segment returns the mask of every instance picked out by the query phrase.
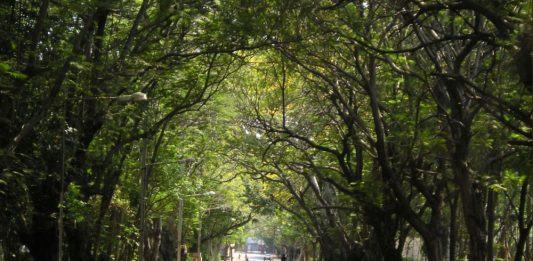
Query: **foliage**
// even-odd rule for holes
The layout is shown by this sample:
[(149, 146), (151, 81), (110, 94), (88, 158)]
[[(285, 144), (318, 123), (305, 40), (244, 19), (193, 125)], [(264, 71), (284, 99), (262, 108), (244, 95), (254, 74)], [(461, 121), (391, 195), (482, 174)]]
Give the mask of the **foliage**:
[[(429, 261), (466, 257), (472, 260), (510, 259), (523, 260), (531, 256), (533, 218), (531, 208), (531, 62), (530, 8), (525, 1), (357, 1), (281, 0), (123, 1), (54, 1), (13, 0), (0, 2), (0, 175), (0, 253), (5, 260), (25, 258), (19, 250), (28, 248), (33, 260), (170, 260), (176, 257), (177, 202), (183, 199), (183, 244), (196, 245), (198, 226), (202, 224), (201, 247), (211, 260), (218, 256), (218, 251), (251, 235), (264, 238), (272, 248), (321, 260), (403, 260), (407, 242), (423, 242), (419, 249)], [(147, 93), (147, 103), (122, 103), (133, 92)]]

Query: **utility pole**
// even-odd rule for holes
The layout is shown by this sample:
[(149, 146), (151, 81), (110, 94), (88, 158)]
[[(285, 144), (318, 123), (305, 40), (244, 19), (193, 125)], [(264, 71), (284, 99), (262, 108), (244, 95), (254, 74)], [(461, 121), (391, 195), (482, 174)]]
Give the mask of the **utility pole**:
[(140, 232), (139, 253), (139, 261), (144, 261), (144, 253), (145, 231), (145, 200), (147, 185), (147, 170), (146, 166), (147, 148), (147, 141), (146, 136), (143, 140), (143, 143), (141, 147), (141, 169), (140, 173), (141, 179), (141, 185), (140, 198), (139, 205), (140, 203), (139, 211), (140, 216), (139, 227)]

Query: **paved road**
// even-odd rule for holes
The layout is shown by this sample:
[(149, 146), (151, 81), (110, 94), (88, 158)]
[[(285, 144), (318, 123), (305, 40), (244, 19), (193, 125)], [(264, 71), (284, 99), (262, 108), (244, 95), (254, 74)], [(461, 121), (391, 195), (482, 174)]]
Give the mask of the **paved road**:
[[(237, 252), (239, 251), (235, 252), (234, 251), (233, 258), (234, 256), (233, 261), (245, 261), (245, 258), (247, 254), (248, 260), (249, 261), (264, 261), (264, 258), (265, 254), (255, 253), (250, 253), (250, 252), (246, 254), (243, 252)], [(272, 260), (274, 261), (278, 261), (281, 260), (273, 255), (272, 256)], [(240, 260), (239, 258), (240, 255)]]

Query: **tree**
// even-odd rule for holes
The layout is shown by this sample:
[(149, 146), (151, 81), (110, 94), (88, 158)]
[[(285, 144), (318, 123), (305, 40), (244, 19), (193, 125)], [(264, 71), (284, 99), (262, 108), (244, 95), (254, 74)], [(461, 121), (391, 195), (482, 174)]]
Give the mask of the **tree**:
[[(199, 248), (206, 247), (212, 257), (226, 243), (239, 237), (231, 234), (253, 220), (265, 220), (264, 215), (283, 223), (282, 230), (268, 236), (274, 243), (300, 247), (316, 243), (324, 260), (402, 260), (406, 241), (423, 241), (421, 249), (428, 260), (452, 259), (491, 260), (495, 258), (522, 260), (531, 256), (531, 181), (529, 175), (531, 146), (531, 60), (522, 58), (532, 50), (526, 1), (340, 1), (299, 0), (295, 1), (101, 1), (83, 2), (23, 0), (2, 2), (0, 11), (0, 85), (0, 206), (7, 211), (0, 212), (0, 253), (8, 259), (26, 252), (37, 260), (110, 260), (173, 259), (177, 199), (215, 189), (221, 196), (213, 199), (186, 198), (184, 242), (195, 242), (196, 224), (206, 224)], [(124, 103), (126, 94), (145, 92), (149, 101), (142, 104)], [(202, 211), (214, 207), (210, 204), (225, 205), (226, 211)]]
[[(476, 168), (485, 173), (483, 162), (488, 158), (470, 156), (469, 150), (485, 153), (488, 146), (477, 129), (489, 123), (503, 130), (530, 129), (530, 124), (520, 108), (510, 105), (501, 95), (493, 95), (510, 86), (497, 84), (503, 79), (497, 63), (507, 64), (510, 60), (497, 60), (506, 52), (505, 45), (516, 45), (509, 37), (515, 25), (493, 11), (494, 6), (476, 9), (479, 5), (468, 1), (426, 5), (415, 2), (408, 2), (401, 6), (383, 3), (371, 3), (358, 5), (342, 1), (336, 5), (311, 8), (298, 15), (301, 29), (300, 41), (276, 45), (276, 49), (297, 67), (296, 73), (303, 79), (297, 89), (308, 97), (298, 97), (294, 104), (286, 92), (285, 79), (290, 79), (282, 62), (275, 62), (282, 73), (264, 87), (265, 92), (242, 92), (251, 97), (252, 118), (248, 123), (267, 139), (261, 158), (269, 167), (255, 170), (256, 175), (265, 176), (288, 157), (298, 157), (295, 151), (287, 151), (286, 146), (310, 155), (298, 164), (327, 169), (333, 162), (348, 183), (358, 181), (357, 165), (364, 170), (364, 166), (351, 158), (361, 147), (375, 160), (374, 171), (383, 178), (384, 194), (394, 207), (389, 217), (398, 216), (416, 230), (424, 240), (426, 254), (430, 260), (441, 260), (447, 257), (446, 245), (450, 244), (450, 253), (455, 259), (456, 230), (455, 213), (447, 221), (443, 207), (447, 200), (450, 204), (450, 211), (456, 213), (454, 202), (456, 185), (462, 202), (465, 226), (470, 236), (470, 259), (484, 261), (487, 248), (485, 237), (485, 175), (477, 174)], [(491, 160), (498, 162), (513, 154), (514, 147), (506, 146), (501, 156)], [(520, 8), (504, 10), (509, 16), (520, 17)], [(525, 88), (518, 83), (519, 95), (514, 98), (525, 99)], [(267, 157), (281, 145), (280, 154), (270, 161)], [(315, 159), (319, 153), (328, 155), (325, 164)], [(516, 81), (517, 74), (508, 74), (504, 81)], [(444, 230), (446, 222), (450, 222), (450, 240)], [(353, 195), (353, 190), (335, 186), (342, 192)], [(493, 118), (503, 125), (479, 116), (479, 112)], [(515, 123), (509, 126), (502, 114)], [(293, 193), (294, 200), (299, 201), (300, 193)], [(396, 236), (392, 235), (390, 245), (394, 246)], [(318, 176), (325, 180), (336, 181), (330, 177)], [(300, 110), (293, 117), (294, 106)], [(339, 126), (336, 130), (330, 131), (331, 126)], [(327, 115), (327, 120), (316, 119)], [(436, 142), (428, 141), (436, 136)]]
[[(179, 4), (166, 1), (155, 2), (147, 1), (122, 3), (117, 1), (81, 3), (41, 1), (41, 3), (8, 1), (1, 5), (2, 17), (12, 25), (1, 29), (6, 48), (2, 47), (2, 92), (2, 129), (7, 130), (1, 134), (2, 166), (2, 180), (9, 184), (7, 197), (2, 201), (7, 209), (16, 209), (20, 198), (29, 199), (26, 210), (7, 213), (2, 219), (7, 223), (17, 223), (16, 229), (3, 231), (2, 239), (13, 238), (13, 243), (5, 243), (6, 253), (15, 253), (22, 244), (28, 246), (35, 259), (52, 261), (59, 252), (57, 229), (63, 227), (57, 217), (60, 208), (62, 191), (71, 185), (79, 186), (81, 202), (97, 201), (97, 215), (78, 223), (65, 222), (68, 253), (71, 259), (82, 260), (93, 259), (111, 254), (101, 252), (100, 238), (106, 214), (110, 207), (125, 166), (135, 159), (137, 140), (154, 138), (154, 148), (149, 156), (151, 164), (157, 160), (157, 152), (167, 127), (176, 116), (201, 108), (213, 95), (224, 78), (233, 71), (236, 59), (231, 53), (240, 49), (252, 49), (255, 43), (247, 41), (249, 35), (237, 35), (231, 40), (221, 41), (221, 34), (204, 35), (205, 30), (229, 30), (231, 26), (223, 28), (221, 23), (233, 10), (225, 9), (211, 1)], [(136, 91), (148, 93), (150, 104), (142, 106), (129, 105), (125, 108), (118, 108), (114, 97)]]

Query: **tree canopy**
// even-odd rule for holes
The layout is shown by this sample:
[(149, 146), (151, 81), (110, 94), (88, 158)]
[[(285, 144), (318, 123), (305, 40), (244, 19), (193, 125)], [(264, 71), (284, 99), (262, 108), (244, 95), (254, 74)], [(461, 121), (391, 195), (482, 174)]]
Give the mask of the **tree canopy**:
[(270, 251), (286, 252), (292, 260), (400, 260), (420, 258), (430, 260), (530, 260), (533, 255), (532, 98), (532, 3), (527, 1), (450, 0), (438, 1), (263, 0), (129, 1), (6, 0), (0, 7), (0, 100), (0, 260), (176, 260), (178, 217), (183, 216), (183, 243), (194, 252), (200, 249), (207, 260), (219, 260), (220, 252), (242, 246), (247, 236), (263, 238)]

